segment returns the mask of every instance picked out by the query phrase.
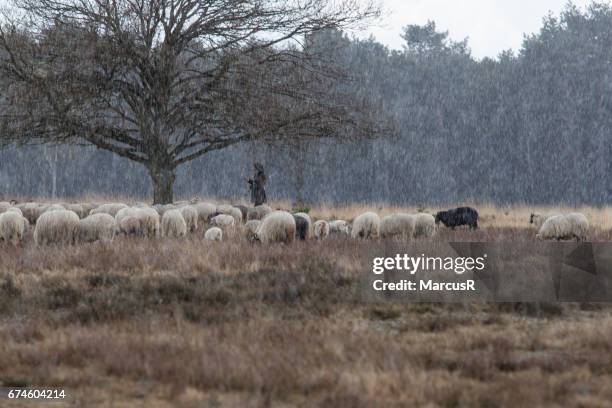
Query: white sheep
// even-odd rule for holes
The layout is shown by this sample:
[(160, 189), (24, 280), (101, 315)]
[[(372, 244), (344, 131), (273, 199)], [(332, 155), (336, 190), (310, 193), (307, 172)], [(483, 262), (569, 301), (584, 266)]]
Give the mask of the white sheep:
[(268, 206), (264, 204), (251, 208), (247, 209), (247, 220), (261, 220), (267, 215), (274, 211)]
[(23, 239), (28, 223), (25, 218), (16, 212), (6, 211), (0, 215), (0, 238), (6, 242), (9, 242), (15, 245), (19, 244)]
[(265, 244), (272, 243), (291, 243), (295, 240), (296, 230), (296, 223), (293, 215), (284, 211), (273, 211), (264, 217), (256, 233), (256, 239)]
[(101, 213), (105, 213), (110, 215), (114, 217), (121, 209), (129, 207), (125, 204), (121, 203), (107, 203), (99, 206), (90, 211), (90, 215)]
[(198, 214), (197, 210), (190, 205), (187, 205), (180, 208), (179, 210), (183, 216), (184, 219), (187, 225), (187, 231), (192, 233), (196, 231), (198, 227)]
[(246, 236), (247, 240), (252, 241), (256, 239), (257, 228), (258, 229), (262, 221), (258, 220), (250, 220), (245, 223)]
[(23, 216), (22, 210), (17, 207), (11, 207), (7, 209), (6, 212), (13, 212), (18, 214), (22, 216)]
[(433, 215), (424, 213), (421, 213), (414, 215), (415, 219), (414, 238), (429, 238), (434, 236), (436, 231), (435, 219)]
[(55, 211), (65, 211), (67, 210), (63, 205), (59, 204), (53, 204), (44, 207), (43, 213)]
[(578, 213), (572, 213), (570, 214), (554, 216), (545, 221), (536, 236), (537, 239), (544, 240), (549, 240), (554, 239), (558, 240), (575, 238), (579, 241), (583, 241), (587, 239), (587, 235), (589, 227), (588, 219), (582, 214)]
[(67, 210), (75, 212), (79, 217), (79, 218), (83, 219), (86, 215), (83, 208), (80, 204), (76, 204), (72, 203), (73, 204), (65, 204), (64, 207)]
[(199, 202), (191, 206), (197, 211), (198, 215), (198, 225), (203, 227), (208, 224), (210, 217), (216, 213), (216, 207), (214, 204), (203, 202)]
[(115, 218), (108, 214), (102, 213), (91, 215), (80, 220), (78, 238), (79, 242), (84, 243), (92, 243), (97, 241), (108, 242), (112, 242), (115, 236), (117, 227)]
[(211, 225), (224, 228), (233, 228), (235, 225), (235, 218), (230, 215), (224, 214), (220, 214), (210, 219), (210, 225)]
[(562, 214), (558, 213), (554, 213), (544, 214), (536, 213), (532, 213), (530, 216), (530, 224), (532, 224), (539, 230), (546, 220), (552, 217), (557, 216)]
[(399, 213), (387, 216), (382, 219), (380, 225), (380, 236), (383, 238), (396, 238), (409, 239), (413, 237), (415, 229), (415, 217), (409, 214)]
[(128, 216), (123, 218), (122, 218), (118, 226), (120, 232), (126, 235), (131, 236), (137, 236), (141, 235), (141, 223), (139, 219), (133, 216)]
[(235, 225), (240, 225), (242, 222), (242, 213), (240, 209), (228, 204), (223, 204), (218, 206), (217, 207), (216, 212), (222, 214), (224, 214), (232, 216), (235, 220)]
[(314, 223), (313, 231), (314, 229), (314, 235), (316, 239), (320, 240), (324, 239), (328, 237), (330, 233), (330, 226), (328, 222), (324, 220), (319, 220)]
[(379, 237), (381, 220), (377, 214), (372, 212), (367, 212), (362, 214), (355, 218), (352, 224), (351, 232), (351, 236), (354, 238), (375, 239)]
[(184, 219), (181, 211), (175, 209), (173, 210), (166, 211), (162, 217), (161, 227), (162, 229), (162, 237), (180, 238), (185, 237), (187, 233), (187, 224)]
[(330, 228), (330, 234), (335, 234), (350, 235), (350, 228), (348, 222), (344, 220), (335, 220), (329, 222)]
[(38, 245), (55, 244), (71, 244), (75, 243), (78, 236), (79, 228), (79, 219), (77, 214), (71, 211), (65, 210), (58, 210), (45, 212), (38, 218), (34, 232), (34, 240)]
[(210, 241), (222, 241), (223, 235), (223, 230), (217, 227), (212, 227), (207, 230), (204, 235), (204, 239)]
[(160, 232), (160, 217), (158, 213), (155, 209), (151, 208), (138, 208), (136, 213), (136, 217), (140, 220), (142, 232), (142, 235), (149, 238), (154, 238), (159, 236)]

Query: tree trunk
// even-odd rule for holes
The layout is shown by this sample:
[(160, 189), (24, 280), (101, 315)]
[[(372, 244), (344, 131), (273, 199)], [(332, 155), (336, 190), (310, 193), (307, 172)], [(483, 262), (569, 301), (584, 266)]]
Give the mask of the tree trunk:
[(173, 187), (176, 176), (173, 168), (162, 168), (150, 167), (149, 172), (153, 183), (154, 195), (154, 204), (169, 204), (173, 202)]

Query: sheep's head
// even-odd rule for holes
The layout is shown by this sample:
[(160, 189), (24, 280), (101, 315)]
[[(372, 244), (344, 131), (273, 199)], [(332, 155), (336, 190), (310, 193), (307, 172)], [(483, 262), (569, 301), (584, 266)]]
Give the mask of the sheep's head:
[(437, 212), (439, 213), (436, 213), (435, 217), (435, 221), (436, 225), (440, 225), (439, 224), (442, 219), (442, 212)]
[(528, 223), (533, 224), (535, 223), (535, 219), (537, 215), (538, 214), (531, 213), (530, 218), (530, 222)]

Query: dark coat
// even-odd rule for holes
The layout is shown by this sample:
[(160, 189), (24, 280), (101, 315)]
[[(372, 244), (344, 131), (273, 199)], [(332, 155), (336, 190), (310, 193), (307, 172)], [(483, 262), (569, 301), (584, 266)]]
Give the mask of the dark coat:
[(453, 228), (464, 225), (468, 225), (473, 229), (478, 229), (478, 213), (475, 209), (468, 207), (462, 207), (450, 210), (438, 212), (435, 217), (436, 224), (443, 223), (447, 227)]
[(308, 238), (309, 228), (309, 223), (304, 217), (293, 215), (296, 223), (296, 236), (301, 240), (305, 240)]
[(253, 178), (248, 180), (251, 197), (251, 201), (255, 207), (256, 206), (261, 205), (267, 202), (267, 199), (264, 187), (267, 181), (267, 177), (264, 172), (262, 166), (255, 166), (256, 170)]

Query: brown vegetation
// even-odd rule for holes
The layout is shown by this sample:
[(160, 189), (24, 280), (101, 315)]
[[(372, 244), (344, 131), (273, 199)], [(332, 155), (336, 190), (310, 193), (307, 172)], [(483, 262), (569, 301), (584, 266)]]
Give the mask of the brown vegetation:
[[(612, 312), (604, 305), (384, 304), (363, 303), (359, 294), (360, 255), (369, 244), (342, 238), (265, 247), (237, 239), (222, 243), (199, 240), (152, 240), (119, 238), (109, 245), (97, 244), (70, 247), (0, 246), (0, 383), (6, 386), (65, 386), (77, 406), (329, 406), (338, 407), (407, 406), (605, 406), (612, 398)], [(534, 239), (532, 230), (516, 227), (488, 227), (475, 232), (442, 230), (436, 240)], [(601, 230), (595, 238), (609, 239), (608, 233)]]

